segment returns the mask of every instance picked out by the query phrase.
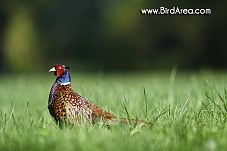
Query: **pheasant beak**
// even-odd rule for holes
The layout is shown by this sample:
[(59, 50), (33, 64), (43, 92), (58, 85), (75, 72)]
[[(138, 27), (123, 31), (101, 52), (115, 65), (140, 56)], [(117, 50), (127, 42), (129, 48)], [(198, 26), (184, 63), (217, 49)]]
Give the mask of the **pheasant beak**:
[(50, 69), (49, 72), (56, 71), (55, 67), (54, 67)]

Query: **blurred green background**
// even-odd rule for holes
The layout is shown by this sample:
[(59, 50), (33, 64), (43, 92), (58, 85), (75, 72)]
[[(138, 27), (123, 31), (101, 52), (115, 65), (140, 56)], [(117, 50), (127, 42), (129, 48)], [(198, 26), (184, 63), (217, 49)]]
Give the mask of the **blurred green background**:
[[(181, 69), (189, 69), (212, 68), (223, 69), (227, 68), (227, 41), (226, 37), (227, 33), (227, 15), (226, 11), (227, 1), (197, 0), (198, 1), (154, 0), (124, 0), (106, 1), (100, 0), (80, 1), (66, 0), (68, 1), (52, 0), (27, 1), (23, 0), (19, 1), (15, 0), (2, 0), (0, 3), (0, 73), (6, 72), (43, 71), (57, 63), (67, 64), (69, 66), (74, 66), (77, 70), (90, 71), (135, 71), (161, 69), (167, 69), (176, 66)], [(213, 13), (209, 15), (141, 15), (140, 8), (157, 8), (161, 6), (168, 7), (177, 6), (181, 8), (210, 8)]]

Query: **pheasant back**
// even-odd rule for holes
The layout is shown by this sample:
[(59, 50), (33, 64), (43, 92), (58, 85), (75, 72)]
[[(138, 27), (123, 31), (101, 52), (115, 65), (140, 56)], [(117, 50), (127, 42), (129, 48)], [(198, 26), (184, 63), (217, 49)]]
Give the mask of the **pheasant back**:
[(81, 123), (84, 122), (89, 123), (93, 123), (93, 124), (99, 121), (99, 120), (103, 120), (106, 124), (112, 121), (116, 117), (110, 113), (104, 110), (97, 106), (78, 94), (78, 93), (74, 92), (72, 88), (71, 89), (71, 84), (66, 85), (62, 85), (57, 83), (54, 83), (51, 89), (49, 96), (49, 100), (48, 107), (50, 114), (54, 117), (55, 121), (61, 125), (65, 122), (76, 125)]

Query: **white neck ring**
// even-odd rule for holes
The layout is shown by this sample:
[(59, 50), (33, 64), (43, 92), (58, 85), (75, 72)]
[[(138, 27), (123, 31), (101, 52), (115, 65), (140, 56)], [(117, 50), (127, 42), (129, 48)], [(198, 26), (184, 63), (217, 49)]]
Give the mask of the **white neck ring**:
[(64, 82), (66, 83), (61, 83), (61, 85), (67, 85), (71, 83), (69, 82)]

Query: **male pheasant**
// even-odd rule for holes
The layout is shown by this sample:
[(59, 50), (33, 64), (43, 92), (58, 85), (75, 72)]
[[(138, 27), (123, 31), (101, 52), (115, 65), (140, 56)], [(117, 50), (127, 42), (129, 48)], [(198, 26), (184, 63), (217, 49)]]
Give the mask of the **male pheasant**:
[[(117, 120), (117, 117), (109, 112), (106, 111), (97, 106), (75, 92), (74, 91), (71, 86), (71, 82), (70, 75), (68, 69), (70, 68), (63, 65), (58, 64), (49, 70), (49, 72), (53, 71), (55, 76), (57, 77), (55, 82), (52, 87), (49, 96), (48, 107), (50, 114), (54, 117), (55, 121), (61, 125), (65, 123), (65, 122), (69, 124), (77, 125), (83, 122), (87, 123), (91, 123), (94, 124), (101, 120), (107, 125), (112, 124), (112, 122)], [(120, 121), (126, 123), (128, 119), (122, 118), (121, 117)], [(141, 123), (141, 121), (138, 122)]]

